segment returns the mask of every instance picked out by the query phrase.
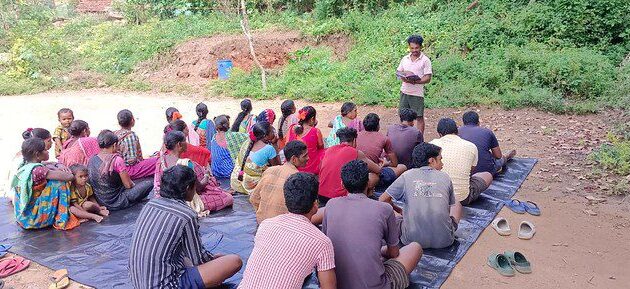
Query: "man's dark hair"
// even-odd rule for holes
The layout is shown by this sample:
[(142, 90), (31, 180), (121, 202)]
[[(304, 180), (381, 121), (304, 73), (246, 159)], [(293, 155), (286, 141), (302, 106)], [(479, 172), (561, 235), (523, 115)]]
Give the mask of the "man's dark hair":
[(441, 118), (438, 123), (437, 128), (437, 132), (442, 136), (444, 136), (450, 134), (457, 134), (458, 132), (457, 124), (456, 123), (453, 119), (449, 118)]
[(349, 143), (353, 141), (357, 138), (357, 133), (356, 129), (349, 127), (345, 127), (338, 130), (337, 130), (336, 134), (339, 139), (340, 139), (340, 143), (346, 142)]
[(160, 181), (160, 196), (165, 198), (181, 200), (184, 200), (188, 189), (195, 184), (197, 178), (195, 172), (189, 167), (181, 165), (176, 165), (165, 170)]
[(400, 116), (400, 120), (401, 122), (405, 121), (410, 122), (415, 121), (418, 117), (417, 112), (409, 108), (404, 108), (399, 111)]
[(301, 141), (295, 140), (294, 140), (287, 143), (284, 148), (284, 153), (286, 161), (289, 162), (293, 156), (299, 157), (301, 155), (306, 151), (307, 151), (307, 147), (305, 143)]
[(97, 138), (97, 142), (98, 142), (100, 148), (108, 148), (112, 146), (118, 142), (118, 138), (112, 131), (108, 130), (102, 130), (99, 134)]
[(124, 110), (119, 111), (117, 115), (118, 124), (122, 127), (125, 128), (127, 128), (132, 125), (131, 124), (133, 120), (133, 115), (131, 111), (127, 109), (122, 109)]
[(45, 141), (39, 138), (30, 138), (23, 141), (21, 148), (21, 152), (24, 159), (24, 160), (29, 162), (34, 161), (38, 153), (45, 151)]
[(373, 132), (377, 131), (379, 130), (380, 118), (377, 114), (373, 113), (370, 113), (365, 116), (363, 121), (363, 125), (366, 131)]
[(184, 132), (172, 130), (165, 134), (164, 139), (164, 144), (166, 149), (169, 150), (173, 150), (177, 144), (185, 141), (186, 139)]
[(318, 196), (318, 190), (319, 186), (317, 178), (313, 174), (301, 172), (299, 172), (290, 176), (286, 181), (283, 188), (284, 190), (285, 201), (288, 211), (295, 214), (306, 214), (310, 212)]
[(473, 111), (469, 111), (465, 113), (464, 114), (462, 118), (463, 122), (464, 125), (479, 125), (479, 116), (477, 112)]
[(409, 44), (414, 43), (419, 45), (422, 46), (423, 42), (423, 37), (419, 35), (412, 35), (407, 38), (407, 43)]
[(429, 159), (432, 158), (438, 157), (442, 149), (438, 146), (430, 143), (421, 143), (416, 145), (412, 153), (412, 168), (418, 168), (429, 165)]
[(364, 193), (366, 188), (368, 184), (369, 174), (367, 163), (361, 160), (352, 160), (344, 165), (341, 169), (341, 177), (344, 188), (351, 194), (360, 194)]

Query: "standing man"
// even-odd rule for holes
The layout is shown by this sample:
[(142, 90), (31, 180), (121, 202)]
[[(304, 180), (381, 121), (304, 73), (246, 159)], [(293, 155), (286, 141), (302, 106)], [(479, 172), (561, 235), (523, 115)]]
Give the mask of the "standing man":
[(432, 77), (432, 66), (430, 60), (422, 51), (423, 38), (419, 35), (412, 35), (407, 40), (409, 47), (410, 53), (402, 58), (398, 67), (396, 73), (402, 82), (399, 107), (399, 111), (404, 108), (409, 108), (413, 110), (417, 113), (417, 127), (420, 132), (424, 133), (425, 126), (424, 117), (424, 84), (429, 83)]

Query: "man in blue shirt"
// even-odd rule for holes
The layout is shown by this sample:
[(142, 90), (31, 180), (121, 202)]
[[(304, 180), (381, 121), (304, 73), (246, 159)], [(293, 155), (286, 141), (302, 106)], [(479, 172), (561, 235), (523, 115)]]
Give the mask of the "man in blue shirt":
[(494, 176), (500, 172), (507, 162), (516, 155), (516, 150), (511, 150), (507, 155), (503, 155), (496, 137), (492, 131), (486, 128), (479, 126), (479, 115), (474, 111), (468, 111), (463, 116), (463, 121), (464, 125), (458, 129), (458, 135), (463, 139), (473, 143), (478, 149), (478, 162), (476, 169), (473, 173), (484, 172), (489, 172)]

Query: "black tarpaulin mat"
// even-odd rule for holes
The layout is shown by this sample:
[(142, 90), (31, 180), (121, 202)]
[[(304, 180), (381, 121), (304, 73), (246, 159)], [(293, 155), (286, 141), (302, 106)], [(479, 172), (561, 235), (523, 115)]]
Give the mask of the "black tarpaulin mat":
[[(131, 236), (134, 230), (135, 222), (143, 204), (121, 211), (115, 212), (101, 223), (88, 222), (71, 231), (59, 231), (51, 229), (35, 230), (22, 230), (15, 224), (12, 207), (7, 198), (1, 198), (0, 203), (0, 243), (13, 245), (11, 251), (52, 269), (67, 268), (73, 280), (99, 288), (130, 288), (127, 266)], [(505, 174), (496, 179), (487, 191), (470, 208), (465, 208), (464, 219), (459, 223), (458, 239), (454, 245), (448, 248), (436, 250), (426, 250), (419, 266), (411, 275), (411, 288), (437, 288), (444, 282), (454, 267), (496, 215), (503, 205), (502, 201), (511, 198), (523, 182), (536, 163), (536, 159), (516, 159), (509, 163)], [(235, 196), (235, 204), (233, 208), (224, 210), (200, 220), (201, 228), (202, 242), (211, 252), (232, 253), (240, 255), (245, 263), (253, 247), (253, 239), (256, 229), (256, 222), (253, 210), (245, 195)], [(236, 288), (242, 277), (243, 269), (227, 281), (224, 288)], [(304, 288), (318, 288), (316, 278), (308, 278)]]

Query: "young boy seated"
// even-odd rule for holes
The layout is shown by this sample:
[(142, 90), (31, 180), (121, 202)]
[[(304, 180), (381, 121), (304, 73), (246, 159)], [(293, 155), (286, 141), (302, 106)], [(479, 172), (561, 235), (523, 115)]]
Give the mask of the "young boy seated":
[[(374, 113), (369, 113), (363, 120), (364, 131), (358, 132), (356, 143), (356, 148), (364, 153), (367, 158), (374, 162), (383, 166), (379, 176), (379, 181), (375, 190), (382, 192), (397, 178), (408, 168), (404, 164), (399, 164), (397, 156), (393, 150), (391, 140), (386, 136), (379, 132), (380, 128), (380, 119), (378, 115)], [(380, 158), (385, 155), (385, 159)]]
[(52, 138), (54, 142), (55, 146), (55, 157), (59, 157), (64, 143), (71, 137), (68, 130), (71, 124), (74, 120), (74, 116), (72, 110), (68, 108), (63, 108), (58, 111), (57, 115), (58, 115), (59, 126), (57, 126), (53, 134)]
[(80, 164), (76, 164), (69, 167), (74, 176), (74, 179), (71, 184), (71, 194), (70, 201), (71, 203), (70, 212), (77, 217), (83, 219), (92, 219), (99, 223), (104, 219), (102, 218), (109, 215), (108, 209), (104, 206), (100, 206), (95, 199), (92, 187), (87, 181), (88, 179), (88, 168), (85, 166)]
[(415, 126), (415, 122), (417, 118), (417, 113), (413, 110), (409, 108), (404, 108), (399, 111), (400, 117), (400, 123), (388, 126), (386, 135), (390, 140), (392, 144), (392, 148), (395, 153), (400, 164), (404, 164), (407, 168), (411, 168), (412, 164), (412, 152), (415, 146), (423, 142), (423, 135)]
[(196, 193), (195, 184), (197, 179), (194, 170), (186, 166), (177, 165), (165, 170), (161, 179), (160, 198), (154, 198), (146, 204), (138, 216), (130, 248), (129, 266), (131, 281), (134, 288), (188, 288), (199, 289), (219, 286), (227, 279), (240, 270), (242, 262), (238, 255), (212, 255), (203, 246), (199, 232), (199, 224), (197, 214), (185, 203), (191, 201)]
[(290, 176), (284, 184), (284, 194), (288, 213), (264, 220), (260, 225), (255, 237), (253, 250), (250, 256), (243, 274), (243, 278), (238, 288), (243, 289), (276, 288), (302, 288), (305, 279), (316, 267), (320, 288), (325, 289), (336, 288), (335, 271), (335, 264), (333, 246), (329, 238), (310, 222), (311, 217), (318, 211), (317, 198), (318, 184), (315, 175), (307, 173), (300, 172)]
[(153, 176), (155, 173), (155, 169), (158, 157), (153, 157), (145, 160), (143, 157), (141, 148), (138, 136), (131, 130), (135, 124), (135, 119), (131, 111), (125, 109), (120, 111), (117, 115), (118, 122), (121, 128), (121, 129), (113, 133), (119, 138), (118, 144), (119, 152), (122, 157), (123, 157), (125, 164), (128, 168), (128, 173), (132, 180), (134, 180)]
[(447, 174), (441, 171), (443, 165), (442, 163), (441, 148), (435, 145), (427, 143), (422, 143), (413, 150), (413, 162), (414, 168), (403, 173), (387, 190), (380, 198), (381, 201), (391, 203), (392, 198), (404, 204), (401, 242), (405, 244), (417, 242), (424, 248), (442, 248), (450, 246), (455, 240), (455, 233), (462, 215), (462, 205), (456, 201), (451, 180)]
[[(331, 240), (334, 247), (336, 264), (337, 288), (345, 289), (362, 288), (382, 288), (403, 289), (409, 286), (409, 275), (416, 266), (422, 255), (422, 249), (418, 243), (412, 242), (406, 246), (398, 248), (400, 230), (393, 210), (390, 205), (368, 198), (367, 193), (369, 169), (366, 163), (360, 160), (353, 160), (343, 166), (341, 170), (341, 178), (344, 186), (349, 193), (348, 196), (331, 199), (325, 209), (322, 230)], [(386, 246), (382, 248), (383, 240)]]

